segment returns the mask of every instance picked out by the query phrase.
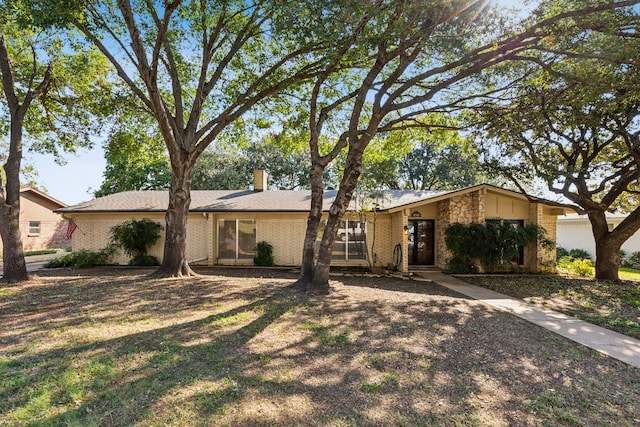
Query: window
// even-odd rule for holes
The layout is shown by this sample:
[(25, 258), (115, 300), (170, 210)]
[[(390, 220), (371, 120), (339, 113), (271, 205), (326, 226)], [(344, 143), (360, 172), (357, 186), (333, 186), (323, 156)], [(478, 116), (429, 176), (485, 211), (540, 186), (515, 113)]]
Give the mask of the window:
[(40, 233), (40, 221), (29, 221), (28, 226), (28, 234), (31, 235), (39, 235)]
[(355, 220), (342, 221), (333, 245), (332, 256), (332, 260), (366, 260), (366, 222), (362, 222)]
[(225, 259), (253, 259), (254, 255), (254, 249), (256, 245), (256, 224), (254, 219), (226, 219), (219, 221), (218, 232), (218, 257)]
[[(499, 227), (508, 224), (517, 229), (524, 228), (524, 220), (510, 220), (492, 219), (484, 221), (487, 226), (491, 225)], [(524, 265), (524, 246), (517, 246), (517, 255), (509, 261), (517, 265)], [(502, 253), (501, 256), (502, 259)]]

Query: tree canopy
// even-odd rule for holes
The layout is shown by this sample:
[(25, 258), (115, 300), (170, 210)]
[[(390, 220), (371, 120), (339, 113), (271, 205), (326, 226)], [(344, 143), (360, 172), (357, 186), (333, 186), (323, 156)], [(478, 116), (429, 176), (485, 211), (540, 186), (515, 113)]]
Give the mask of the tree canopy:
[[(120, 120), (107, 144), (111, 176), (135, 170), (127, 186), (143, 188), (169, 187), (163, 262), (157, 274), (161, 276), (193, 275), (186, 260), (186, 225), (194, 180), (215, 182), (220, 175), (196, 172), (199, 159), (216, 167), (228, 160), (235, 171), (231, 181), (238, 182), (249, 167), (270, 166), (280, 188), (311, 187), (312, 194), (301, 281), (326, 289), (333, 239), (368, 161), (380, 172), (396, 170), (404, 164), (381, 154), (395, 148), (406, 167), (422, 172), (393, 178), (399, 186), (431, 188), (468, 182), (474, 177), (457, 173), (461, 156), (470, 161), (474, 155), (456, 135), (443, 133), (452, 118), (465, 110), (508, 106), (511, 94), (528, 95), (523, 86), (554, 92), (571, 91), (584, 102), (597, 99), (605, 86), (610, 89), (600, 103), (613, 99), (633, 110), (633, 100), (627, 93), (637, 91), (637, 1), (597, 2), (588, 0), (544, 1), (526, 20), (515, 24), (486, 3), (473, 0), (434, 1), (397, 0), (311, 0), (296, 3), (271, 0), (208, 2), (189, 0), (158, 2), (143, 0), (83, 0), (70, 3), (63, 0), (6, 0), (3, 4), (17, 24), (42, 31), (75, 29), (106, 59), (119, 78), (137, 114), (146, 113), (158, 131), (149, 132), (147, 119)], [(338, 189), (317, 255), (315, 250), (326, 178), (336, 179)], [(244, 165), (239, 158), (224, 158), (229, 151), (222, 142), (244, 137), (238, 133), (250, 112), (257, 114), (255, 133), (246, 141), (236, 141), (237, 153), (249, 153), (251, 159)], [(304, 127), (308, 148), (300, 149), (300, 131), (292, 142), (288, 125)], [(162, 138), (171, 172), (169, 181), (164, 157), (154, 140)], [(632, 147), (638, 133), (628, 127), (624, 135), (617, 131)], [(396, 133), (423, 134), (414, 146)], [(286, 140), (253, 144), (271, 133)], [(39, 143), (45, 150), (56, 151), (45, 136)], [(84, 73), (87, 86), (101, 80)], [(63, 116), (55, 118), (61, 129), (67, 129)], [(105, 192), (120, 188), (107, 181)], [(309, 169), (308, 180), (301, 179), (304, 168)], [(301, 162), (300, 153), (308, 153), (308, 162)], [(622, 156), (613, 160), (624, 169)], [(53, 42), (54, 52), (66, 52)], [(431, 162), (439, 155), (444, 161)]]
[[(493, 70), (515, 61), (531, 63), (538, 67), (550, 68), (557, 54), (549, 52), (548, 42), (559, 34), (581, 35), (597, 25), (603, 15), (636, 2), (623, 2), (591, 5), (578, 2), (563, 10), (551, 2), (544, 2), (535, 16), (514, 28), (505, 28), (504, 23), (487, 4), (471, 1), (438, 2), (407, 1), (403, 2), (376, 2), (363, 18), (352, 39), (365, 41), (345, 44), (338, 54), (344, 59), (354, 55), (361, 59), (342, 69), (342, 62), (336, 62), (317, 78), (309, 106), (310, 129), (312, 204), (305, 241), (302, 271), (298, 284), (301, 288), (319, 292), (328, 292), (328, 274), (333, 243), (341, 219), (352, 197), (362, 170), (364, 152), (377, 133), (431, 126), (420, 119), (430, 113), (443, 112), (448, 114), (477, 106), (491, 98), (497, 97), (522, 77), (515, 75), (492, 80)], [(321, 217), (322, 195), (321, 174), (343, 148), (347, 150), (344, 172), (325, 227), (317, 256), (314, 249)], [(320, 136), (332, 121), (342, 130), (335, 135), (335, 143), (329, 151), (320, 152)], [(348, 82), (337, 88), (332, 79)], [(563, 50), (570, 56), (570, 46)]]
[(3, 172), (0, 177), (0, 232), (3, 242), (4, 279), (10, 283), (28, 279), (20, 231), (20, 193), (23, 152), (27, 149), (51, 154), (60, 160), (59, 150), (74, 151), (77, 147), (91, 145), (90, 136), (101, 123), (98, 119), (104, 110), (98, 100), (109, 93), (103, 57), (75, 43), (70, 34), (63, 35), (33, 27), (21, 21), (12, 6), (24, 6), (22, 1), (0, 4), (0, 70), (2, 85), (2, 93), (0, 105), (0, 130), (9, 135), (7, 155), (2, 154)]
[[(483, 127), (481, 133), (487, 136), (483, 150), (485, 161), (494, 170), (508, 177), (527, 193), (526, 183), (533, 178), (541, 180), (550, 192), (563, 197), (558, 204), (589, 216), (596, 243), (596, 278), (618, 279), (618, 252), (622, 243), (640, 228), (640, 114), (639, 73), (638, 62), (640, 47), (636, 28), (639, 17), (636, 8), (606, 13), (600, 20), (586, 19), (577, 22), (577, 27), (588, 31), (565, 31), (545, 40), (545, 48), (530, 61), (531, 66), (521, 66), (505, 71), (521, 73), (525, 77), (500, 99), (486, 105), (481, 111)], [(605, 213), (616, 209), (630, 214), (614, 231), (608, 229)]]
[(151, 2), (142, 0), (102, 1), (82, 1), (69, 6), (68, 2), (60, 0), (33, 1), (26, 15), (42, 25), (74, 26), (112, 63), (118, 75), (157, 123), (169, 155), (171, 168), (170, 198), (166, 217), (165, 252), (158, 276), (176, 276), (193, 274), (186, 260), (186, 226), (194, 164), (199, 156), (237, 120), (253, 107), (317, 74), (351, 26), (350, 9), (358, 9), (358, 1), (308, 1), (300, 4), (275, 0), (207, 2), (191, 0), (167, 2)]
[[(476, 184), (483, 175), (478, 160), (478, 153), (475, 147), (467, 137), (463, 137), (460, 128), (456, 121), (441, 114), (435, 114), (432, 118), (433, 127), (420, 127), (386, 133), (373, 140), (363, 156), (363, 172), (359, 184), (359, 188), (382, 189), (439, 190), (460, 188)], [(423, 123), (428, 121), (422, 118)]]

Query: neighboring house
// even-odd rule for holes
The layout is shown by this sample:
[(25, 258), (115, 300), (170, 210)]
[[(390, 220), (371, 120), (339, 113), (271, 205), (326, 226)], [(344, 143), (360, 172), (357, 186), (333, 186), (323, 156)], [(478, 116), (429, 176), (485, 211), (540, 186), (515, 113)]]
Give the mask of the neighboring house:
[[(67, 221), (63, 219), (61, 214), (53, 211), (68, 206), (42, 192), (32, 188), (27, 187), (20, 190), (20, 228), (24, 251), (30, 251), (55, 248), (61, 248), (66, 246), (70, 246), (70, 241), (66, 239), (66, 233)], [(2, 243), (0, 238), (0, 254), (2, 250)]]
[[(484, 222), (491, 219), (504, 219), (516, 224), (538, 224), (547, 230), (549, 238), (555, 239), (557, 216), (566, 212), (542, 201), (530, 202), (520, 193), (483, 184), (455, 191), (386, 191), (384, 197), (378, 200), (376, 212), (363, 212), (357, 201), (352, 203), (335, 242), (332, 265), (368, 265), (368, 259), (380, 267), (394, 266), (404, 272), (417, 265), (445, 267), (449, 255), (444, 242), (444, 230), (451, 223)], [(275, 264), (286, 266), (300, 266), (310, 200), (310, 191), (260, 191), (266, 187), (266, 177), (258, 171), (252, 191), (192, 191), (187, 228), (187, 257), (189, 261), (209, 265), (252, 265), (256, 242), (265, 241), (273, 246)], [(72, 237), (72, 249), (99, 250), (107, 245), (111, 227), (126, 220), (148, 218), (163, 224), (169, 191), (133, 191), (111, 195), (57, 210), (76, 223), (78, 227)], [(555, 252), (536, 247), (528, 247), (525, 251), (523, 268), (529, 271), (554, 270)], [(324, 211), (328, 211), (337, 191), (324, 191)], [(164, 243), (162, 239), (151, 251), (152, 256), (162, 257)], [(117, 261), (126, 262), (125, 254), (120, 254)], [(365, 206), (374, 204), (370, 200)]]
[[(595, 242), (590, 221), (586, 215), (570, 214), (564, 216), (558, 217), (557, 232), (557, 245), (568, 250), (573, 249), (582, 249), (587, 251), (590, 255), (592, 259), (595, 259)], [(638, 251), (640, 251), (640, 231), (638, 231), (622, 245), (622, 249), (628, 254)], [(607, 214), (607, 222), (610, 230), (612, 230), (625, 219), (625, 215), (621, 214)]]

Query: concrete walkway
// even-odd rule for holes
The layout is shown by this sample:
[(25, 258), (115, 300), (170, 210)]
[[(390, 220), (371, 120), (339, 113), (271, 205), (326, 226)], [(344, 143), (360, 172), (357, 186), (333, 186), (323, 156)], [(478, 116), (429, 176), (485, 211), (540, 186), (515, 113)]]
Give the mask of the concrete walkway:
[(447, 288), (480, 301), (490, 306), (512, 314), (585, 346), (634, 366), (640, 369), (640, 341), (619, 333), (582, 321), (570, 316), (486, 289), (478, 286), (472, 285), (449, 275), (439, 272), (421, 272), (417, 274)]

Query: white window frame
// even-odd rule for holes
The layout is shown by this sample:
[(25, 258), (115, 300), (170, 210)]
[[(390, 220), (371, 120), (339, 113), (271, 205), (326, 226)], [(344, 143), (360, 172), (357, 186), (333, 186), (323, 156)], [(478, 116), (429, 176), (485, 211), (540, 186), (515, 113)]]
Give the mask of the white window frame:
[(41, 222), (39, 221), (28, 221), (28, 235), (31, 236), (39, 236), (41, 232)]
[[(344, 245), (344, 250), (345, 256), (340, 258), (335, 258), (332, 253), (332, 260), (337, 262), (346, 261), (367, 261), (367, 257), (368, 255), (366, 246), (367, 242), (367, 222), (356, 219), (342, 219), (339, 228), (345, 230), (345, 236), (344, 240), (340, 239), (339, 234), (335, 237), (338, 239), (334, 241), (334, 245), (337, 243)], [(364, 248), (363, 257), (350, 258), (349, 244), (359, 242), (361, 241)], [(359, 223), (360, 227), (355, 229), (360, 230), (364, 227), (364, 234), (363, 239), (350, 238), (349, 233), (350, 227), (349, 229), (350, 222), (355, 223)]]

